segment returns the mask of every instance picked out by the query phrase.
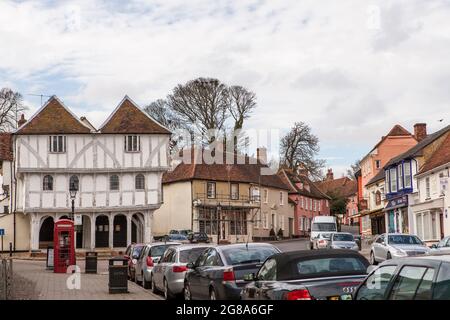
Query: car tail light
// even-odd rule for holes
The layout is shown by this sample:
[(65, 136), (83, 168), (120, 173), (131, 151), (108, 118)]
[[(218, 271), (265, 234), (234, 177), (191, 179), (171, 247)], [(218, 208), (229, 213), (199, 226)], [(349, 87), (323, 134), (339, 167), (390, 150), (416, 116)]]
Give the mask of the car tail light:
[(312, 300), (312, 298), (310, 295), (308, 290), (306, 289), (299, 289), (301, 290), (296, 290), (288, 292), (286, 295), (286, 300)]
[(174, 273), (178, 273), (187, 271), (187, 266), (173, 266), (173, 271)]
[(153, 267), (154, 265), (154, 263), (151, 257), (149, 256), (148, 255), (146, 262), (146, 263), (148, 267)]
[(319, 244), (326, 244), (327, 241), (325, 240), (319, 240), (319, 242), (318, 240)]
[(235, 281), (235, 277), (234, 272), (232, 268), (227, 268), (229, 269), (225, 269), (223, 275), (223, 281)]

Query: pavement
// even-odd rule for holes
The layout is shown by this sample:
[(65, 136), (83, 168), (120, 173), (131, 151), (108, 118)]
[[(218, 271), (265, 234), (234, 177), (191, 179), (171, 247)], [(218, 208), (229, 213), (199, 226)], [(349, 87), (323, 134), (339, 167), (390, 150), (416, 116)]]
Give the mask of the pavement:
[[(153, 294), (150, 290), (145, 289), (131, 281), (128, 281), (128, 287), (129, 293), (109, 294), (108, 289), (108, 261), (98, 261), (98, 274), (87, 274), (83, 273), (69, 274), (57, 274), (50, 270), (46, 270), (44, 261), (14, 260), (13, 270), (15, 279), (14, 284), (15, 299), (59, 300), (163, 300), (161, 296)], [(84, 271), (84, 261), (78, 261), (77, 264), (82, 272)], [(70, 287), (74, 288), (69, 290), (68, 282)], [(80, 284), (78, 288), (77, 283)]]

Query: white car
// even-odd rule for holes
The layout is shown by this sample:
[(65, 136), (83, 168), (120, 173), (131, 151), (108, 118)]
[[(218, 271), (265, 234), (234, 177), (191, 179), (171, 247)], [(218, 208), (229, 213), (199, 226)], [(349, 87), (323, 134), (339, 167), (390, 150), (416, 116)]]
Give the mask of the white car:
[(418, 237), (414, 235), (394, 233), (386, 233), (378, 236), (373, 243), (370, 252), (370, 263), (374, 265), (378, 264), (380, 262), (395, 258), (428, 254), (430, 250)]
[(434, 252), (450, 253), (450, 236), (448, 236), (444, 238), (437, 244), (433, 244), (431, 247), (433, 253)]
[(332, 216), (317, 216), (315, 217), (314, 217), (311, 224), (310, 241), (310, 249), (314, 249), (314, 244), (315, 240), (319, 238), (321, 233), (328, 233), (337, 232), (337, 226), (336, 217)]

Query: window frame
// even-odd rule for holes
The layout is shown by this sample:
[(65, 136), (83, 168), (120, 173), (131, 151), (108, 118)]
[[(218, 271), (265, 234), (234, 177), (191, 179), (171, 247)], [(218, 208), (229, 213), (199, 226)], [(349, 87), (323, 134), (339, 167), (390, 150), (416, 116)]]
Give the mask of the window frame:
[[(216, 186), (216, 182), (208, 181), (206, 184), (206, 195), (208, 199), (216, 199), (217, 197)], [(210, 196), (209, 191), (209, 187), (210, 185), (213, 186), (213, 195)]]
[[(58, 154), (66, 153), (67, 139), (65, 135), (50, 135), (49, 138), (49, 147), (48, 149), (49, 153)], [(58, 147), (60, 147), (59, 143), (61, 142), (61, 149)]]
[[(119, 175), (115, 174), (113, 174), (109, 176), (109, 191), (117, 192), (120, 191), (120, 179)], [(113, 177), (117, 177), (117, 189), (111, 187), (112, 185), (112, 181)]]
[[(54, 180), (52, 175), (48, 174), (43, 176), (42, 185), (42, 190), (45, 191), (53, 191), (54, 189)], [(46, 182), (46, 179), (47, 177), (51, 179), (50, 180)], [(47, 188), (46, 186), (47, 184)]]
[[(233, 200), (239, 200), (239, 183), (230, 183), (230, 199)], [(233, 187), (237, 187), (237, 193), (234, 193), (233, 191)]]
[[(411, 189), (413, 188), (412, 179), (412, 162), (410, 161), (408, 161), (403, 163), (403, 179), (404, 179), (403, 183), (403, 187), (406, 189)], [(408, 175), (406, 175), (406, 171), (405, 168), (408, 168)]]
[(141, 152), (141, 140), (139, 135), (125, 135), (124, 138), (124, 151), (128, 153), (137, 153)]
[[(142, 174), (140, 173), (135, 176), (135, 190), (141, 190), (139, 191), (145, 190), (145, 176)], [(142, 189), (139, 185), (138, 187), (138, 182), (143, 183), (142, 184)], [(142, 180), (137, 181), (139, 180), (138, 179), (142, 178)]]
[[(397, 168), (395, 167), (389, 169), (389, 189), (391, 193), (397, 193), (398, 191), (398, 179)], [(395, 182), (395, 191), (393, 188), (394, 184), (392, 183)], [(395, 173), (394, 175), (391, 173)]]

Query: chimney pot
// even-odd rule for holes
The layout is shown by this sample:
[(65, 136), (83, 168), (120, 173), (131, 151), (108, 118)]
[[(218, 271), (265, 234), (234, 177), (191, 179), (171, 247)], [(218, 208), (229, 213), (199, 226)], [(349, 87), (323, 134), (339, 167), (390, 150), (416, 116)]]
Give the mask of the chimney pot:
[(414, 136), (416, 140), (420, 142), (421, 141), (427, 137), (427, 134), (426, 123), (416, 123), (414, 126)]
[(334, 175), (332, 169), (333, 168), (329, 168), (327, 172), (326, 179), (327, 180), (334, 180)]
[(257, 148), (257, 159), (259, 163), (263, 164), (267, 164), (267, 149), (263, 147), (259, 148)]
[(21, 114), (21, 118), (19, 119), (17, 125), (18, 123), (18, 127), (22, 126), (25, 122), (26, 124), (26, 120), (23, 113)]

